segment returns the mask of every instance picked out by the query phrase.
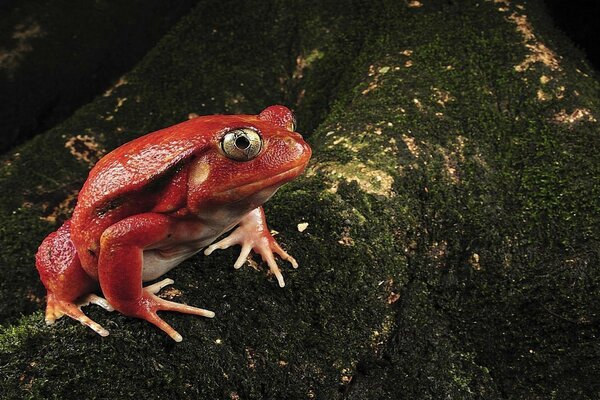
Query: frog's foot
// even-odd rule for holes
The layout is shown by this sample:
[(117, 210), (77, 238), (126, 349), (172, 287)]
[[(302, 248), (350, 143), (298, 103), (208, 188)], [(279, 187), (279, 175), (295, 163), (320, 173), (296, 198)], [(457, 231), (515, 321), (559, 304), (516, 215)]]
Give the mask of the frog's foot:
[[(209, 256), (214, 250), (221, 249), (225, 249), (233, 245), (241, 245), (242, 248), (238, 257), (234, 264), (234, 268), (239, 269), (245, 262), (251, 250), (260, 255), (262, 259), (266, 262), (270, 270), (276, 277), (280, 287), (284, 287), (285, 283), (281, 272), (275, 260), (274, 253), (278, 254), (282, 259), (291, 263), (294, 268), (298, 267), (297, 261), (285, 251), (281, 247), (272, 236), (266, 227), (266, 223), (257, 225), (252, 223), (244, 223), (247, 221), (242, 221), (238, 227), (227, 237), (211, 245), (205, 249), (204, 254)], [(264, 215), (261, 210), (261, 215), (264, 221)]]
[(143, 289), (141, 299), (134, 304), (127, 307), (128, 311), (126, 314), (134, 316), (146, 320), (161, 329), (177, 342), (181, 342), (183, 338), (177, 331), (157, 315), (157, 311), (172, 311), (202, 316), (210, 318), (214, 317), (215, 313), (211, 311), (191, 306), (166, 300), (155, 295), (164, 287), (175, 282), (171, 279), (165, 279), (161, 281), (148, 286)]
[(81, 307), (93, 303), (98, 305), (109, 311), (114, 311), (113, 307), (105, 299), (94, 294), (90, 294), (84, 297), (80, 300), (76, 302), (67, 301), (59, 299), (53, 293), (48, 293), (45, 320), (47, 325), (51, 325), (58, 319), (65, 315), (70, 317), (89, 327), (101, 336), (108, 336), (109, 332), (100, 325), (88, 317), (82, 312)]

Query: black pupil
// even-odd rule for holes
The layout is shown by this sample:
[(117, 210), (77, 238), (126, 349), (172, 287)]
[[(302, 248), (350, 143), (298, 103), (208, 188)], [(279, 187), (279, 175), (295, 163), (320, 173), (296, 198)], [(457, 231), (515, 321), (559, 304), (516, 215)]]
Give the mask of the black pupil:
[(241, 150), (245, 150), (250, 146), (250, 142), (247, 138), (246, 136), (240, 136), (236, 138), (235, 143), (236, 147)]

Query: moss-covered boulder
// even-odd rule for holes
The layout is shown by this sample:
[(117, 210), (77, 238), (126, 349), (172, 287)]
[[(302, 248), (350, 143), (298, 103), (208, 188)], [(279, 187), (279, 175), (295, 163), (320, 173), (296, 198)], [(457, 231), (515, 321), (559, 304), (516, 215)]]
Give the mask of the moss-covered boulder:
[[(300, 2), (245, 3), (206, 1), (201, 3), (126, 76), (123, 84), (78, 111), (72, 118), (28, 143), (4, 160), (0, 184), (11, 196), (2, 197), (0, 314), (5, 322), (0, 334), (0, 389), (5, 398), (117, 398), (121, 397), (258, 399), (271, 398), (375, 399), (502, 398), (598, 398), (600, 361), (599, 324), (600, 160), (598, 150), (599, 83), (583, 59), (554, 29), (538, 1), (427, 2), (413, 1), (344, 2), (331, 6)], [(299, 270), (285, 269), (287, 286), (281, 290), (263, 266), (233, 271), (236, 249), (208, 257), (196, 256), (168, 274), (177, 282), (165, 295), (216, 311), (214, 320), (165, 313), (165, 317), (185, 338), (179, 345), (147, 323), (89, 306), (85, 311), (112, 332), (106, 339), (67, 319), (49, 328), (43, 322), (43, 291), (33, 267), (33, 254), (42, 237), (68, 216), (87, 170), (104, 152), (136, 136), (185, 119), (189, 113), (255, 112), (277, 101), (297, 109), (301, 130), (309, 133), (315, 156), (305, 176), (285, 186), (266, 206), (267, 216), (280, 241), (300, 262)]]

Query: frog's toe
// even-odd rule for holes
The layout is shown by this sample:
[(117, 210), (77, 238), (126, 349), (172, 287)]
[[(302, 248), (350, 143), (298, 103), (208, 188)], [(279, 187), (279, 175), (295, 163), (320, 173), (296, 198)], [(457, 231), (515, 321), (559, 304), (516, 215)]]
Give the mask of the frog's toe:
[(180, 303), (170, 301), (162, 299), (157, 300), (158, 305), (157, 308), (159, 310), (180, 312), (183, 313), (197, 315), (212, 318), (215, 316), (215, 312), (195, 307)]
[(293, 257), (284, 250), (283, 249), (275, 240), (271, 244), (271, 249), (282, 258), (282, 259), (291, 263), (293, 268), (298, 268), (298, 263), (294, 257)]
[(173, 340), (180, 343), (183, 339), (182, 335), (177, 332), (177, 331), (161, 318), (154, 312), (152, 312), (143, 318), (149, 322), (153, 324), (170, 336)]
[(99, 324), (92, 320), (83, 313), (80, 308), (81, 305), (68, 301), (58, 299), (53, 295), (49, 293), (48, 297), (45, 322), (49, 325), (53, 324), (56, 320), (60, 318), (64, 315), (66, 315), (73, 319), (78, 321), (82, 324), (87, 326), (103, 337), (108, 336), (109, 332)]
[(241, 239), (240, 235), (236, 230), (228, 236), (217, 242), (212, 244), (205, 249), (204, 254), (208, 256), (215, 250), (221, 250), (226, 249), (234, 245), (241, 243)]
[(84, 297), (79, 301), (75, 304), (80, 308), (88, 305), (91, 303), (100, 306), (106, 310), (110, 312), (114, 311), (114, 309), (106, 299), (102, 297), (98, 296), (94, 294), (89, 294)]
[(145, 287), (144, 290), (152, 295), (152, 303), (154, 304), (153, 309), (156, 311), (173, 311), (190, 314), (198, 315), (211, 318), (215, 316), (214, 312), (199, 308), (166, 300), (155, 295), (163, 288), (174, 283), (173, 279), (167, 278), (153, 284)]
[(174, 283), (174, 280), (170, 279), (171, 278), (167, 278), (162, 280), (151, 285), (145, 287), (144, 289), (153, 294), (157, 293), (163, 288)]
[(239, 255), (235, 263), (234, 264), (234, 268), (237, 269), (241, 268), (246, 261), (252, 249), (252, 245), (247, 243), (244, 243), (241, 250)]
[(215, 314), (211, 311), (187, 305), (166, 300), (159, 297), (152, 293), (148, 288), (155, 290), (161, 284), (165, 285), (173, 282), (169, 278), (145, 288), (141, 298), (133, 304), (132, 312), (128, 314), (145, 320), (153, 324), (163, 331), (177, 342), (181, 342), (183, 338), (177, 331), (161, 318), (157, 314), (158, 311), (172, 311), (212, 318)]
[(269, 250), (265, 250), (261, 248), (256, 249), (258, 252), (269, 267), (271, 273), (274, 274), (278, 282), (278, 284), (281, 288), (285, 287), (285, 282), (282, 273), (275, 260), (273, 253)]

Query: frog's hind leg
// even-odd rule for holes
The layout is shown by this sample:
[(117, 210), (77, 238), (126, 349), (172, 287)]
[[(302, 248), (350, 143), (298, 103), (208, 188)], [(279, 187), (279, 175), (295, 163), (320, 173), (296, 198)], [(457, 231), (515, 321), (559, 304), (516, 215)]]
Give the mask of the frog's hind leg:
[(128, 217), (116, 223), (103, 232), (100, 242), (100, 249), (98, 269), (99, 282), (103, 293), (114, 308), (125, 315), (143, 319), (153, 324), (165, 332), (175, 341), (181, 341), (182, 337), (177, 331), (157, 315), (157, 311), (173, 311), (213, 318), (214, 312), (162, 299), (155, 294), (164, 286), (173, 283), (169, 278), (146, 287), (142, 287), (143, 255), (143, 249), (167, 239), (171, 234), (176, 222), (171, 217), (158, 213), (145, 213)]
[(64, 315), (68, 316), (89, 327), (102, 336), (108, 336), (108, 331), (85, 315), (81, 310), (82, 306), (92, 303), (99, 305), (109, 311), (113, 310), (112, 306), (104, 299), (90, 292), (97, 288), (97, 283), (85, 273), (81, 266), (80, 260), (70, 239), (70, 222), (68, 221), (55, 232), (51, 233), (42, 243), (36, 255), (36, 265), (42, 281), (47, 290), (47, 303), (45, 320), (48, 325), (52, 324)]

